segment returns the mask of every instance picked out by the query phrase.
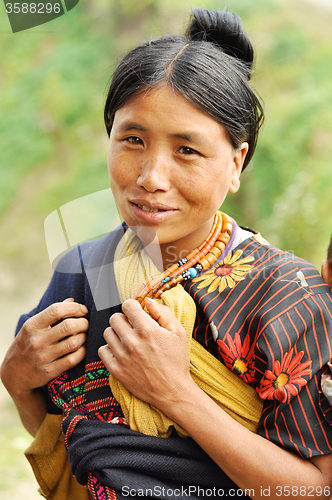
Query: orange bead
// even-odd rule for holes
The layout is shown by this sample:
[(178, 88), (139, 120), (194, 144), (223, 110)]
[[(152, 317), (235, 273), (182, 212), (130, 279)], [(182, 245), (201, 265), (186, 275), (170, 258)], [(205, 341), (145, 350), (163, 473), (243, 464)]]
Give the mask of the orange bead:
[(223, 235), (219, 235), (221, 236), (217, 239), (222, 242), (223, 242), (226, 246), (229, 241), (229, 236), (228, 236), (224, 234)]
[(175, 264), (172, 265), (172, 266), (167, 269), (167, 272), (168, 276), (179, 269), (177, 265)]
[(222, 242), (217, 240), (215, 243), (215, 247), (222, 251), (225, 249), (225, 243)]
[(205, 256), (205, 259), (209, 262), (211, 266), (216, 262), (216, 258), (213, 254), (209, 253)]
[(217, 259), (221, 254), (222, 253), (220, 249), (215, 246), (210, 250), (210, 254), (211, 252), (216, 258)]
[(222, 227), (223, 232), (228, 232), (226, 233), (231, 234), (232, 230), (232, 223), (227, 223), (223, 224), (223, 229)]
[(203, 270), (207, 270), (210, 266), (210, 264), (204, 257), (201, 261), (200, 259), (200, 261), (201, 266), (202, 264)]
[(190, 253), (189, 253), (187, 257), (188, 261), (193, 257), (198, 254), (199, 251), (197, 247), (195, 250)]
[(201, 251), (200, 253), (199, 251), (198, 258), (199, 256), (199, 261), (201, 261), (201, 259), (205, 257), (205, 252)]
[(205, 251), (209, 252), (214, 245), (214, 242), (211, 241), (210, 243), (206, 245)]

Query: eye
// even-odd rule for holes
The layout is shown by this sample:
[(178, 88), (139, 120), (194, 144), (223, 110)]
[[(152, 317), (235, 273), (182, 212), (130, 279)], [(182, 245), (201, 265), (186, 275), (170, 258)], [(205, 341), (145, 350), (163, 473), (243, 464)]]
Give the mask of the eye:
[(141, 138), (135, 136), (131, 136), (124, 139), (125, 142), (128, 142), (133, 145), (143, 145), (143, 142)]
[(186, 155), (199, 155), (201, 154), (197, 151), (191, 148), (185, 146), (181, 146), (178, 151), (183, 154)]

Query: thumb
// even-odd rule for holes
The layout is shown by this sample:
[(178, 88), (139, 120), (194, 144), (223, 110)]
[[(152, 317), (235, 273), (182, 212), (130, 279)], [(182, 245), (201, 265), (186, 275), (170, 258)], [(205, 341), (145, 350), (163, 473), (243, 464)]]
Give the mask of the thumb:
[(66, 299), (62, 301), (64, 302), (70, 302), (68, 301), (73, 302), (74, 302), (74, 298), (66, 298)]
[(182, 337), (182, 332), (186, 337), (186, 331), (173, 312), (168, 306), (161, 304), (150, 298), (145, 298), (145, 305), (151, 317), (162, 327), (166, 329), (172, 333)]

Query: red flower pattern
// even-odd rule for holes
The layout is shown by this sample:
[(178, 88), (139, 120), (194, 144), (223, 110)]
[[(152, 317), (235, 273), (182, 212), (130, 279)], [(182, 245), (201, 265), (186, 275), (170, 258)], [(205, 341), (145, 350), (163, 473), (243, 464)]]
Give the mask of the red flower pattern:
[(226, 334), (225, 339), (227, 340), (228, 346), (224, 340), (217, 339), (217, 343), (219, 347), (220, 352), (227, 367), (243, 379), (246, 383), (252, 383), (256, 381), (254, 374), (254, 366), (253, 345), (250, 349), (250, 338), (248, 334), (241, 344), (241, 338), (238, 332), (234, 335), (234, 341), (229, 334)]
[(261, 381), (260, 386), (256, 389), (259, 395), (262, 399), (275, 400), (285, 403), (292, 395), (295, 396), (299, 393), (299, 386), (303, 386), (308, 382), (302, 377), (306, 375), (311, 375), (311, 360), (300, 363), (304, 353), (303, 351), (298, 352), (293, 358), (294, 347), (291, 350), (282, 356), (281, 362), (278, 360), (274, 361), (272, 371), (268, 370), (265, 372), (264, 377)]

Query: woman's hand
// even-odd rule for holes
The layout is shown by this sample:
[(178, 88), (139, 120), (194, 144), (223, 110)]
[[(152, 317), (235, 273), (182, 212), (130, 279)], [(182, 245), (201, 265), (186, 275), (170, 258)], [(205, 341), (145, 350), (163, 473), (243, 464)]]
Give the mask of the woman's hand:
[(86, 306), (75, 303), (72, 299), (68, 299), (63, 302), (53, 304), (43, 311), (30, 318), (25, 322), (8, 351), (1, 366), (1, 380), (14, 401), (17, 407), (23, 422), (28, 431), (34, 435), (38, 429), (46, 413), (46, 409), (41, 392), (38, 388), (46, 384), (62, 373), (78, 364), (85, 356), (86, 332), (88, 328), (88, 322), (83, 316), (88, 312)]
[(110, 328), (105, 329), (104, 336), (107, 344), (99, 349), (98, 354), (111, 374), (136, 396), (146, 402), (152, 404), (165, 412), (169, 405), (177, 401), (180, 396), (181, 390), (194, 383), (189, 372), (189, 361), (187, 349), (187, 333), (181, 324), (169, 308), (152, 300), (146, 300), (146, 306), (150, 315), (143, 311), (139, 303), (132, 299), (123, 303), (122, 309), (124, 314), (118, 313), (113, 315), (110, 319)]

